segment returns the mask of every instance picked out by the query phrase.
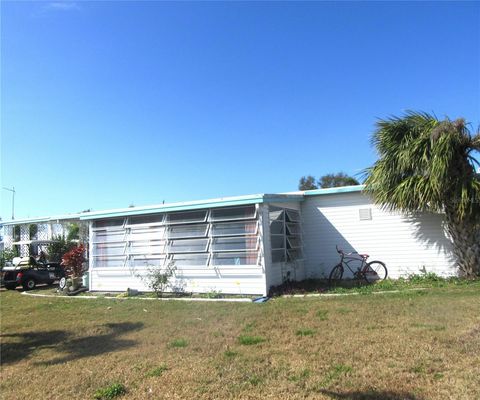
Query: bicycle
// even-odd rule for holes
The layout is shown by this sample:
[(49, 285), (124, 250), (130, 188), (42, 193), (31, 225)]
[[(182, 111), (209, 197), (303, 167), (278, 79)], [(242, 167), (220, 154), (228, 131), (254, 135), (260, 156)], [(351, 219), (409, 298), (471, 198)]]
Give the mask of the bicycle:
[[(386, 279), (388, 272), (385, 263), (378, 261), (366, 262), (370, 255), (364, 254), (358, 254), (358, 252), (354, 252), (346, 253), (336, 246), (336, 250), (340, 255), (340, 261), (332, 270), (329, 276), (329, 285), (334, 286), (342, 279), (344, 271), (344, 266), (346, 266), (357, 280), (363, 279), (368, 283), (373, 283), (373, 282)], [(356, 262), (361, 262), (361, 265), (355, 270), (352, 269), (349, 264)]]

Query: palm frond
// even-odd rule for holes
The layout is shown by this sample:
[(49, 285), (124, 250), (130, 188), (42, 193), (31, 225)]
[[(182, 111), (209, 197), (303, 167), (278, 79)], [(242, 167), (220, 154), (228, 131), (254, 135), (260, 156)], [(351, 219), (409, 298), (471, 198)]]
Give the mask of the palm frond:
[(363, 171), (365, 178), (366, 191), (372, 195), (374, 200), (385, 208), (394, 210), (411, 211), (425, 210), (440, 211), (447, 206), (455, 209), (459, 219), (474, 217), (480, 219), (480, 205), (471, 199), (480, 199), (480, 183), (475, 174), (473, 165), (478, 162), (470, 152), (480, 149), (480, 134), (471, 135), (463, 119), (439, 121), (435, 116), (422, 112), (408, 111), (402, 116), (377, 121), (376, 128), (371, 141), (375, 145), (380, 159), (371, 167)]

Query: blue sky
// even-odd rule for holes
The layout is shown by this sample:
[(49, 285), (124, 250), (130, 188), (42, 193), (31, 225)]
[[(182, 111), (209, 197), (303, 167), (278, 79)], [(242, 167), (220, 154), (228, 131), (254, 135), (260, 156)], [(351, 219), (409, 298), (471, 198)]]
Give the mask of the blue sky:
[[(255, 193), (296, 190), (299, 177), (341, 171), (354, 175), (374, 162), (375, 154), (369, 143), (376, 119), (412, 109), (433, 112), (438, 116), (465, 117), (476, 130), (480, 122), (480, 4), (475, 2), (399, 3), (387, 2), (249, 3), (78, 2), (1, 2), (1, 186), (16, 186), (16, 218), (119, 207)], [(0, 217), (10, 219), (11, 194), (2, 189)]]

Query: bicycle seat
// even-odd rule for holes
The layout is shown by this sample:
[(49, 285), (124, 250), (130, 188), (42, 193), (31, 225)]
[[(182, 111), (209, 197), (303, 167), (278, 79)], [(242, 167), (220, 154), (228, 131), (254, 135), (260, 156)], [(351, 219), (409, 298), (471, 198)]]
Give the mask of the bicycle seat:
[(367, 254), (359, 254), (359, 256), (365, 259), (369, 258), (369, 255)]

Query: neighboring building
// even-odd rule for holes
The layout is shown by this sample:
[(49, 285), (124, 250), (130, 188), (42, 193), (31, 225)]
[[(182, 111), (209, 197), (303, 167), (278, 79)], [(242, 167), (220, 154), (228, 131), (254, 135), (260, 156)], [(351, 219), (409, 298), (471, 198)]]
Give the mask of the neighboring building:
[(0, 222), (0, 226), (3, 230), (3, 244), (5, 249), (14, 249), (18, 255), (23, 257), (31, 255), (36, 256), (41, 250), (45, 251), (46, 243), (55, 237), (67, 235), (70, 224), (80, 222), (79, 217), (80, 214), (70, 214), (52, 217), (45, 217), (21, 219), (3, 222)]
[[(362, 185), (279, 194), (264, 194), (92, 212), (56, 217), (4, 222), (5, 247), (24, 246), (29, 225), (38, 223), (46, 239), (52, 239), (57, 225), (63, 228), (71, 221), (89, 224), (89, 255), (90, 289), (98, 291), (123, 291), (129, 288), (146, 289), (140, 276), (149, 268), (174, 262), (176, 267), (176, 283), (186, 291), (199, 292), (219, 291), (225, 293), (254, 294), (267, 294), (270, 287), (281, 284), (286, 279), (297, 280), (326, 277), (339, 260), (335, 245), (345, 250), (370, 253), (371, 258), (385, 261), (391, 278), (425, 270), (442, 275), (455, 275), (455, 267), (450, 254), (450, 242), (444, 233), (442, 216), (437, 214), (423, 214), (414, 218), (380, 209), (362, 191)], [(25, 247), (20, 248), (25, 256)]]

